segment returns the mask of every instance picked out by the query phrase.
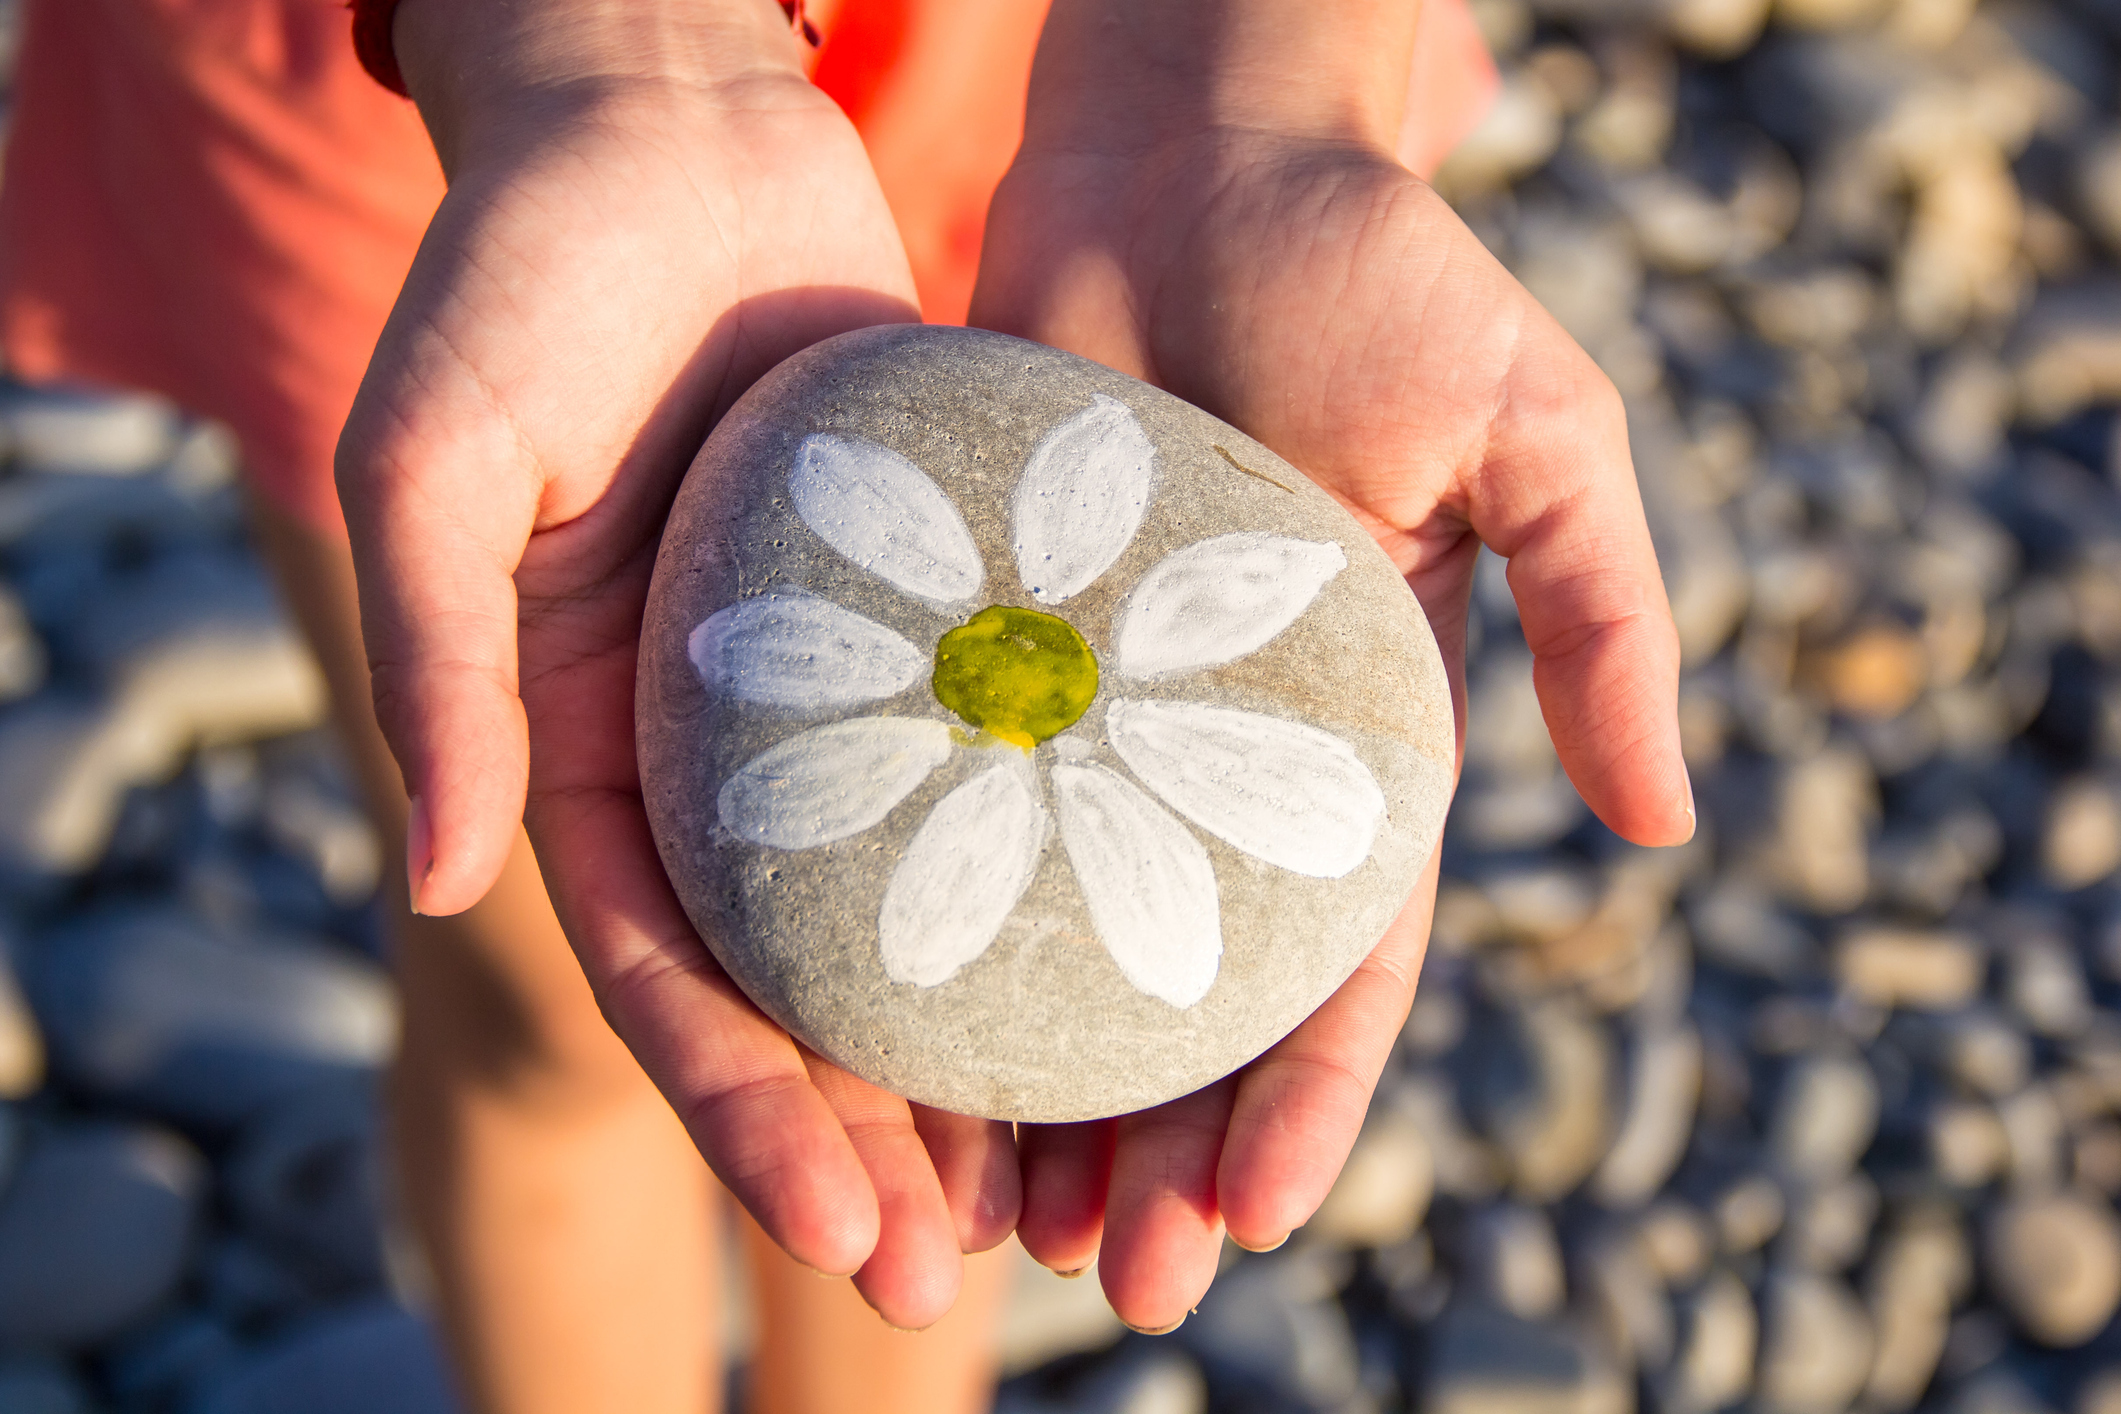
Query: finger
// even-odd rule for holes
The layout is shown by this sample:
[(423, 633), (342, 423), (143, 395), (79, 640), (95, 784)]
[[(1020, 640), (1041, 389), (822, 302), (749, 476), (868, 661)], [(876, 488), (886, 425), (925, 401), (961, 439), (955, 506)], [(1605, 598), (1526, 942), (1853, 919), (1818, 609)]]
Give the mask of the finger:
[(1425, 949), (1436, 889), (1440, 853), (1433, 855), (1409, 901), (1376, 948), (1328, 1000), (1288, 1036), (1241, 1072), (1217, 1173), (1218, 1204), (1232, 1241), (1255, 1252), (1276, 1248), (1317, 1210), (1335, 1181), (1361, 1127), (1379, 1076), (1405, 1023)]
[[(496, 440), (499, 420), (484, 406), (454, 402), (442, 387), (463, 385), (432, 366), (447, 355), (395, 330), (384, 341), (337, 449), (337, 479), (356, 565), (362, 625), (378, 722), (400, 766), (412, 805), (408, 826), (408, 884), (415, 912), (455, 914), (480, 899), (498, 876), (523, 816), (528, 759), (526, 721), (517, 693), (517, 603), (512, 573), (535, 520), (538, 485), (523, 467), (521, 449)], [(405, 390), (434, 384), (420, 399)]]
[(984, 1252), (1001, 1243), (1017, 1225), (1021, 1195), (1021, 1180), (1012, 1125), (1005, 1122), (980, 1119), (916, 1104), (911, 1106), (913, 1124), (927, 1150), (955, 1226), (961, 1252)]
[(1022, 1209), (1018, 1222), (1018, 1239), (1034, 1260), (1063, 1275), (1077, 1276), (1097, 1258), (1104, 1227), (1107, 1190), (1111, 1175), (1117, 1128), (1113, 1120), (1103, 1120), (1072, 1124), (1019, 1126), (1017, 1137), (1022, 1186)]
[[(694, 932), (659, 865), (638, 794), (616, 788), (532, 796), (526, 822), (560, 918), (607, 1020), (674, 1109), (710, 1167), (771, 1237), (796, 1260), (821, 1272), (850, 1275), (868, 1259), (877, 1242), (880, 1215), (874, 1190), (853, 1145), (813, 1084), (800, 1049), (741, 993)], [(549, 861), (562, 858), (573, 867), (554, 870)]]
[(874, 1251), (854, 1277), (855, 1288), (887, 1324), (902, 1330), (922, 1330), (947, 1314), (963, 1283), (963, 1265), (955, 1222), (906, 1102), (805, 1051), (812, 1080), (833, 1111), (869, 1175), (879, 1207), (881, 1228)]
[(1216, 1199), (1216, 1169), (1236, 1087), (1235, 1078), (1227, 1078), (1190, 1095), (1119, 1119), (1099, 1264), (1100, 1278), (1108, 1301), (1125, 1324), (1154, 1334), (1176, 1327), (1197, 1304), (1213, 1280), (1220, 1255), (1223, 1227)]
[(1676, 705), (1680, 651), (1632, 469), (1622, 405), (1611, 384), (1573, 347), (1557, 373), (1513, 390), (1474, 488), (1471, 521), (1483, 540), (1507, 558), (1544, 716), (1562, 764), (1588, 804), (1615, 832), (1642, 845), (1678, 844), (1691, 837), (1694, 825), (1691, 791), (1679, 746)]

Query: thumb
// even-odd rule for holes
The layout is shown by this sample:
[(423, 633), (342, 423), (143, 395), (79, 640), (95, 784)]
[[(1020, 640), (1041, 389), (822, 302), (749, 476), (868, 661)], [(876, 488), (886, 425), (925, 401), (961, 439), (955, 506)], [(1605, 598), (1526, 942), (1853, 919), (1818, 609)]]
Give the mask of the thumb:
[(337, 448), (337, 480), (355, 561), (362, 625), (378, 722), (399, 764), (411, 805), (407, 828), (409, 889), (414, 912), (450, 915), (472, 906), (493, 885), (513, 845), (523, 816), (528, 766), (527, 720), (518, 693), (516, 568), (534, 524), (538, 486), (520, 444), (483, 398), (466, 407), (446, 391), (449, 381), (415, 377), (380, 350)]
[(1641, 845), (1678, 845), (1693, 836), (1696, 818), (1676, 721), (1679, 647), (1629, 456), (1624, 410), (1611, 382), (1557, 332), (1570, 357), (1555, 360), (1543, 376), (1519, 379), (1495, 431), (1470, 507), (1475, 532), (1507, 560), (1546, 724), (1562, 764), (1588, 805), (1613, 831)]

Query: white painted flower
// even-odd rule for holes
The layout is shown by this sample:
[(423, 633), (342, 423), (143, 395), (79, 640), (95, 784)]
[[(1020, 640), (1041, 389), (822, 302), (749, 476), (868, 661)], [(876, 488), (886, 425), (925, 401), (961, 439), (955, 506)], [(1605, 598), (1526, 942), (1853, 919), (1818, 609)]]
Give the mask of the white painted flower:
[[(959, 718), (853, 715), (805, 730), (751, 759), (726, 781), (717, 797), (720, 823), (740, 839), (784, 851), (819, 847), (875, 827), (958, 749), (987, 752), (994, 763), (944, 795), (913, 835), (882, 896), (878, 927), (884, 970), (896, 982), (936, 986), (985, 952), (1031, 883), (1052, 836), (1052, 815), (1096, 933), (1133, 986), (1178, 1008), (1199, 1002), (1216, 977), (1222, 946), (1217, 878), (1197, 829), (1263, 862), (1309, 877), (1342, 878), (1368, 858), (1387, 808), (1380, 786), (1346, 741), (1299, 722), (1207, 703), (1107, 693), (1104, 738), (1132, 777), (1094, 759), (1095, 742), (1069, 731), (1103, 690), (1097, 653), (1061, 615), (997, 604), (969, 614), (988, 572), (951, 499), (910, 460), (866, 440), (816, 433), (800, 444), (790, 476), (791, 500), (801, 520), (844, 557), (958, 622), (926, 649), (856, 612), (803, 592), (749, 598), (711, 615), (690, 634), (689, 656), (710, 692), (807, 717), (838, 714), (899, 696), (927, 676), (936, 702)], [(1242, 531), (1174, 550), (1140, 578), (1114, 620), (1104, 668), (1123, 685), (1165, 679), (1231, 662), (1261, 648), (1293, 623), (1347, 563), (1338, 544)], [(1037, 446), (1012, 496), (1015, 568), (1026, 594), (1046, 610), (1063, 606), (1108, 571), (1137, 533), (1156, 491), (1156, 452), (1130, 409), (1101, 394)]]

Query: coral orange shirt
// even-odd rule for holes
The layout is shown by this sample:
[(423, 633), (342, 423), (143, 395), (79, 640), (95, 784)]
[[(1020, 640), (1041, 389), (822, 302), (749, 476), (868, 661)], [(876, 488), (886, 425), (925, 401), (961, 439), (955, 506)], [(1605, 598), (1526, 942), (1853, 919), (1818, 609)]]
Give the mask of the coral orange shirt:
[[(341, 0), (29, 0), (0, 203), (0, 347), (16, 377), (92, 381), (154, 390), (230, 424), (243, 442), (255, 490), (317, 527), (339, 526), (331, 453), (368, 359), (444, 183), (413, 106), (374, 83), (357, 65)], [(961, 323), (969, 304), (988, 202), (1020, 139), (1031, 56), (1049, 0), (812, 0), (809, 10), (825, 32), (814, 80), (844, 106), (865, 141), (907, 246), (926, 318)], [(1421, 24), (1401, 159), (1429, 171), (1481, 115), (1495, 88), (1495, 73), (1462, 0), (1429, 0)]]

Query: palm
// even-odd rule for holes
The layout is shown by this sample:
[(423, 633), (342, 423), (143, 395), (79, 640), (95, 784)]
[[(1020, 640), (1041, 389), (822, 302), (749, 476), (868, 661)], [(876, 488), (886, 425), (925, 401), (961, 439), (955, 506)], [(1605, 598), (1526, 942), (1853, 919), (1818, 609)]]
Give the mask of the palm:
[[(1619, 402), (1595, 367), (1422, 182), (1386, 158), (1347, 146), (1242, 135), (1209, 137), (1158, 169), (1138, 159), (1026, 152), (996, 197), (975, 321), (1065, 347), (1150, 380), (1233, 422), (1308, 473), (1356, 514), (1405, 574), (1434, 625), (1462, 709), (1464, 619), (1475, 557), (1483, 540), (1509, 558), (1551, 731), (1578, 788), (1609, 823), (1630, 838), (1666, 843), (1687, 833), (1671, 703), (1677, 657), (1629, 468)], [(1267, 1246), (1310, 1214), (1339, 1168), (1412, 996), (1435, 886), (1434, 864), (1400, 920), (1361, 970), (1307, 1023), (1235, 1079), (1119, 1124), (1102, 1215), (1094, 1198), (1105, 1148), (1078, 1134), (1025, 1135), (1026, 1243), (1056, 1265), (1076, 1265), (1100, 1244), (1107, 1293), (1136, 1324), (1162, 1325), (1189, 1306), (1214, 1270), (1216, 1219), (1246, 1245)]]
[(672, 894), (647, 831), (633, 754), (635, 645), (661, 526), (678, 481), (713, 420), (764, 370), (807, 344), (854, 326), (913, 317), (905, 260), (858, 143), (838, 112), (800, 80), (750, 83), (735, 94), (531, 121), (519, 150), (489, 137), (483, 160), (456, 174), (380, 346), (340, 450), (342, 492), (358, 560), (379, 716), (431, 821), (432, 865), (415, 902), (431, 913), (468, 907), (497, 871), (519, 817), (528, 825), (558, 912), (610, 1020), (686, 1121), (703, 1152), (769, 1230), (804, 1261), (831, 1271), (862, 1265), (864, 1289), (896, 1324), (925, 1324), (949, 1305), (959, 1246), (993, 1240), (975, 1216), (996, 1136), (971, 1122), (920, 1114), (807, 1056), (743, 999), (704, 951)]

